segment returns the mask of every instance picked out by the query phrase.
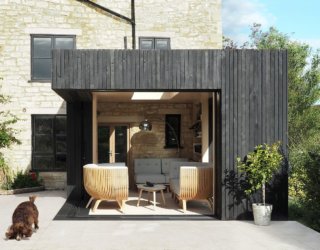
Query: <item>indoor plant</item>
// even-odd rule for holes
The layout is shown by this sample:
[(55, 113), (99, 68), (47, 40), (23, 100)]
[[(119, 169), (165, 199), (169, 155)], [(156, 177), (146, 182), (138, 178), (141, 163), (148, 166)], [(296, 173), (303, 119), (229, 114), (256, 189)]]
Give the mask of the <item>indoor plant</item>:
[(280, 168), (283, 157), (279, 150), (280, 142), (278, 142), (270, 145), (266, 144), (257, 145), (254, 150), (247, 155), (244, 160), (237, 158), (237, 164), (238, 168), (241, 172), (245, 173), (245, 177), (248, 184), (245, 190), (244, 190), (247, 195), (249, 195), (261, 189), (262, 189), (262, 193), (263, 203), (253, 203), (252, 205), (255, 224), (260, 225), (268, 225), (270, 221), (272, 209), (272, 204), (265, 204), (265, 187), (266, 183), (270, 182), (275, 172)]

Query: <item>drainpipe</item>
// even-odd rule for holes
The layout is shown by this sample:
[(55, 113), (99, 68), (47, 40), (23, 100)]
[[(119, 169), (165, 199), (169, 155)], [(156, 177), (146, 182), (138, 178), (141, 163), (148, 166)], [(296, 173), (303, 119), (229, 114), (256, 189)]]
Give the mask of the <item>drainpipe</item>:
[(87, 4), (91, 6), (99, 9), (110, 14), (119, 18), (125, 21), (130, 24), (131, 24), (132, 28), (132, 49), (135, 49), (136, 47), (135, 28), (135, 1), (133, 0), (131, 0), (131, 18), (129, 18), (123, 15), (103, 6), (89, 0), (77, 0), (78, 2), (82, 2)]
[(131, 17), (132, 33), (132, 48), (135, 49), (136, 49), (136, 37), (135, 33), (136, 29), (135, 24), (136, 26), (135, 21), (135, 0), (131, 0)]

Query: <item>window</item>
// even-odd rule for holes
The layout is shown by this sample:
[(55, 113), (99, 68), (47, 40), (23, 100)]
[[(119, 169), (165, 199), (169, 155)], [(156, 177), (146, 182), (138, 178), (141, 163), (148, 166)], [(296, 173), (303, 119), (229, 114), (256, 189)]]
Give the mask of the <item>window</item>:
[(32, 115), (32, 170), (41, 171), (66, 171), (66, 115)]
[(51, 74), (52, 56), (51, 49), (75, 49), (75, 36), (68, 36), (46, 35), (32, 35), (31, 38), (31, 80), (47, 81), (51, 79)]
[(170, 38), (160, 38), (144, 37), (140, 37), (139, 40), (139, 48), (142, 49), (170, 49)]
[(181, 115), (179, 114), (167, 114), (165, 117), (165, 124), (166, 122), (165, 129), (165, 148), (181, 148), (180, 135), (180, 131)]

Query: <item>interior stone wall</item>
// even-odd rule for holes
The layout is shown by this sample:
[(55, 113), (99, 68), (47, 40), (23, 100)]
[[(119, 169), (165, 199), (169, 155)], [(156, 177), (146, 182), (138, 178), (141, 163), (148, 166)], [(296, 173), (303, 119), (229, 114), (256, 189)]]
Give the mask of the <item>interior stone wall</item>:
[[(193, 141), (194, 133), (190, 128), (194, 122), (193, 113), (193, 103), (175, 104), (153, 103), (140, 103), (136, 104), (130, 103), (102, 103), (98, 103), (98, 123), (101, 124), (115, 123), (128, 124), (129, 128), (129, 152), (128, 163), (130, 179), (130, 186), (133, 182), (133, 161), (137, 158), (160, 158), (181, 157), (193, 160)], [(164, 148), (165, 144), (165, 114), (181, 114), (181, 133), (180, 138), (182, 147), (179, 151), (175, 148)], [(148, 119), (152, 124), (152, 131), (140, 131), (139, 124), (144, 119)]]

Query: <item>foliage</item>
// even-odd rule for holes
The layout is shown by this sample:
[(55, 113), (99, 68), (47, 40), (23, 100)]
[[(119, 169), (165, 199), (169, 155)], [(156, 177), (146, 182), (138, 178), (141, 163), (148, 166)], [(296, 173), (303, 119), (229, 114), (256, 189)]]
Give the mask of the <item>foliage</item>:
[(15, 176), (11, 186), (13, 190), (14, 189), (29, 187), (34, 187), (42, 185), (38, 174), (34, 175), (29, 173), (25, 173), (22, 171), (18, 171), (17, 175)]
[[(307, 204), (310, 208), (314, 207), (316, 209), (320, 210), (320, 147), (319, 143), (310, 143), (309, 145), (305, 145), (305, 148), (301, 148), (300, 150), (292, 153), (292, 162), (294, 163), (292, 171), (295, 174), (290, 176), (290, 183), (291, 183), (289, 191), (290, 196), (298, 198), (302, 203)], [(316, 139), (320, 140), (320, 134)]]
[(254, 151), (248, 153), (244, 160), (237, 158), (237, 165), (240, 172), (245, 173), (246, 180), (248, 181), (249, 185), (245, 190), (245, 193), (248, 195), (253, 193), (262, 188), (263, 194), (263, 202), (265, 205), (265, 184), (270, 182), (275, 172), (280, 168), (283, 157), (279, 151), (280, 143), (278, 142), (271, 145), (266, 144), (258, 145), (256, 146)]
[(320, 232), (320, 209), (315, 209), (311, 208), (300, 200), (296, 198), (293, 198), (289, 199), (289, 219), (292, 220), (296, 220), (307, 226), (308, 226), (317, 231)]
[(11, 188), (11, 184), (13, 180), (13, 172), (11, 168), (7, 165), (1, 152), (0, 153), (0, 184), (1, 184), (0, 188), (3, 189), (9, 189)]
[[(0, 110), (0, 150), (4, 148), (8, 148), (13, 144), (18, 144), (22, 143), (16, 138), (16, 135), (18, 131), (16, 129), (12, 128), (12, 125), (16, 123), (19, 119), (14, 115), (9, 112), (11, 111), (5, 111), (1, 109)], [(0, 152), (0, 173), (1, 177), (0, 182), (4, 188), (8, 188), (8, 187), (12, 181), (13, 173), (11, 168), (6, 164), (3, 153)], [(2, 94), (0, 94), (0, 102), (1, 106), (11, 101), (9, 97)]]
[[(17, 130), (11, 127), (14, 124), (19, 120), (16, 116), (10, 113), (10, 111), (6, 111), (0, 110), (0, 149), (3, 148), (7, 148), (11, 146), (13, 143), (20, 144), (20, 141), (16, 138)], [(0, 104), (5, 104), (9, 102), (10, 98), (1, 94), (0, 95)]]
[[(236, 171), (232, 170), (226, 169), (224, 173), (225, 179), (224, 177), (223, 184), (228, 192), (228, 194), (234, 197), (235, 202), (238, 206), (242, 201), (243, 199), (247, 198), (247, 194), (245, 192), (249, 187), (248, 181), (246, 179), (245, 173), (240, 173), (239, 175)], [(233, 206), (233, 202), (231, 205), (230, 203), (230, 207)]]

